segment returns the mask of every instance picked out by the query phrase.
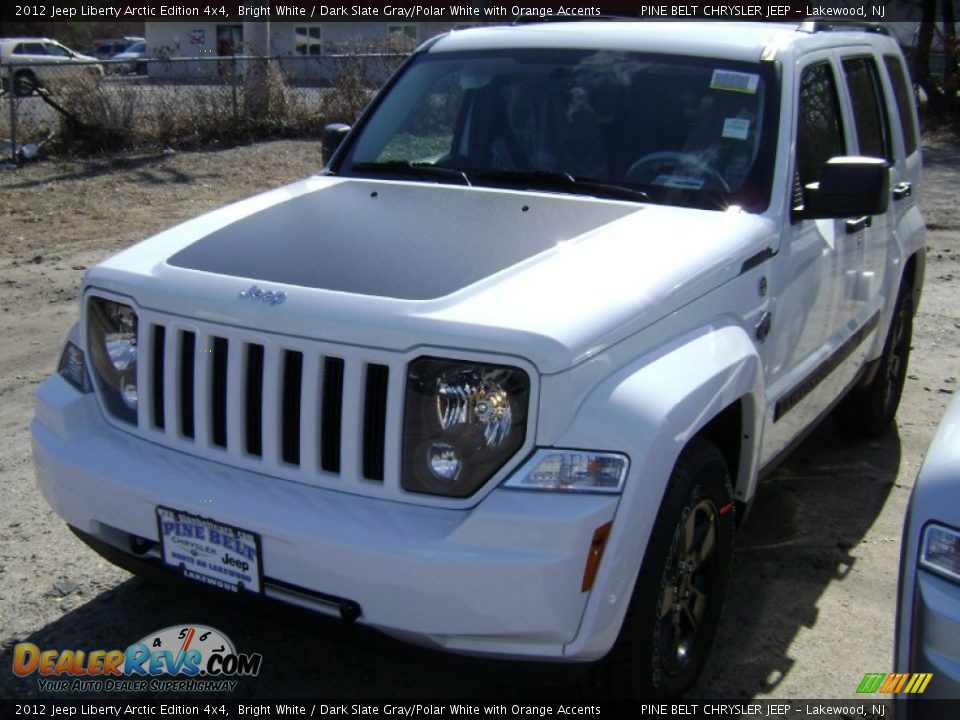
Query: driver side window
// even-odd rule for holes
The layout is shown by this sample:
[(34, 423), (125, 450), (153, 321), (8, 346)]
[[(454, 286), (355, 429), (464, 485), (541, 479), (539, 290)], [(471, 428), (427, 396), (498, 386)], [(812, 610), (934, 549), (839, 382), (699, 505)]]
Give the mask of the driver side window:
[[(796, 151), (796, 174), (795, 193), (802, 193), (802, 189), (806, 184), (817, 181), (822, 167), (830, 158), (846, 154), (845, 140), (835, 79), (830, 64), (826, 61), (807, 66), (802, 72), (799, 94)], [(796, 200), (802, 201), (802, 194)]]

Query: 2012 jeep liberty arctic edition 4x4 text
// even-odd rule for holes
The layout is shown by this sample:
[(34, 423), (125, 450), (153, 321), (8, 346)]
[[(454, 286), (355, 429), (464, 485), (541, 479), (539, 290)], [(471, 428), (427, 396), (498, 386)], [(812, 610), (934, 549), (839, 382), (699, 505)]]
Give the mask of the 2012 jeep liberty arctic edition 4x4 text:
[(403, 639), (461, 653), (556, 661), (593, 661), (611, 693), (672, 694), (690, 685), (704, 661), (721, 609), (737, 523), (754, 495), (757, 478), (831, 409), (848, 429), (875, 436), (890, 425), (899, 401), (924, 271), (924, 225), (918, 206), (921, 159), (909, 81), (898, 44), (880, 32), (801, 25), (582, 22), (479, 28), (446, 34), (421, 46), (350, 129), (329, 127), (327, 141), (340, 142), (324, 173), (210, 213), (157, 235), (91, 268), (83, 282), (80, 323), (71, 331), (56, 374), (40, 387), (32, 429), (39, 485), (56, 512), (90, 545), (126, 567), (157, 566), (192, 580), (340, 615)]

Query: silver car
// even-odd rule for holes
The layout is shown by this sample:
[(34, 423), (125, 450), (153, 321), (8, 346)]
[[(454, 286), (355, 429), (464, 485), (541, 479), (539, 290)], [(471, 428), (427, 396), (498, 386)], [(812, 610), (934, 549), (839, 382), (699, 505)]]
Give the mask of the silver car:
[(941, 704), (924, 702), (933, 698), (960, 699), (960, 395), (950, 405), (934, 438), (913, 490), (907, 513), (901, 556), (895, 659), (897, 671), (903, 673), (931, 673), (932, 677), (920, 685), (923, 691), (900, 694), (898, 718), (936, 717), (945, 710)]
[(19, 96), (30, 95), (38, 89), (74, 77), (80, 72), (96, 77), (102, 76), (104, 72), (103, 66), (94, 57), (78, 53), (51, 39), (35, 37), (13, 37), (0, 39), (0, 72), (4, 89), (9, 90), (12, 74), (12, 91)]

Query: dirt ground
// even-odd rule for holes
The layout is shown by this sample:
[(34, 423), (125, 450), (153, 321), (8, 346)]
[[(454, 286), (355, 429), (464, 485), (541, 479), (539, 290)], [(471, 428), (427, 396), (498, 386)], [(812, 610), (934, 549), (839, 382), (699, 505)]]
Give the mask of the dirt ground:
[[(560, 697), (571, 691), (544, 674), (513, 666), (492, 673), (489, 665), (449, 658), (293, 612), (270, 614), (220, 603), (220, 595), (194, 596), (135, 578), (107, 563), (80, 543), (48, 508), (34, 482), (28, 429), (36, 386), (53, 370), (66, 332), (77, 316), (76, 296), (83, 271), (114, 251), (177, 222), (236, 199), (307, 175), (320, 166), (318, 143), (278, 142), (227, 150), (92, 162), (51, 161), (0, 171), (0, 697), (40, 697), (35, 679), (20, 680), (11, 673), (12, 647), (26, 640), (45, 648), (119, 649), (160, 628), (188, 621), (221, 628), (243, 652), (261, 652), (266, 660), (260, 677), (241, 683), (237, 694), (246, 697), (440, 698), (445, 697)], [(915, 326), (914, 350), (897, 428), (875, 443), (852, 444), (841, 439), (827, 422), (762, 486), (754, 511), (738, 540), (732, 584), (716, 644), (695, 696), (719, 698), (851, 697), (865, 672), (891, 672), (899, 545), (907, 498), (931, 437), (960, 377), (960, 148), (942, 140), (926, 144), (924, 209), (929, 226), (926, 288)]]

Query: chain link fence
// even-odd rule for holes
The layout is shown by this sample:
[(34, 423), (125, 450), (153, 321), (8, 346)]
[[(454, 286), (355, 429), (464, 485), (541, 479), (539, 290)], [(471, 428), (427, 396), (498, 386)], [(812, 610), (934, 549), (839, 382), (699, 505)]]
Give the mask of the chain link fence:
[(395, 53), (352, 53), (320, 56), (173, 58), (143, 58), (124, 61), (4, 64), (0, 68), (0, 154), (17, 163), (34, 155), (42, 147), (58, 153), (84, 153), (156, 148), (182, 148), (276, 137), (318, 137), (326, 122), (351, 122), (407, 55)]

